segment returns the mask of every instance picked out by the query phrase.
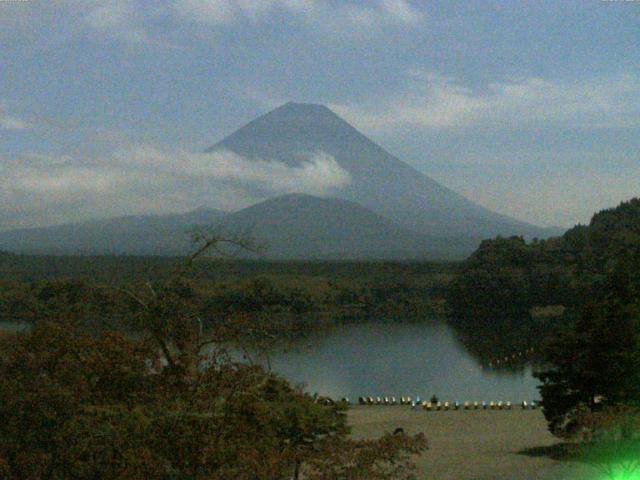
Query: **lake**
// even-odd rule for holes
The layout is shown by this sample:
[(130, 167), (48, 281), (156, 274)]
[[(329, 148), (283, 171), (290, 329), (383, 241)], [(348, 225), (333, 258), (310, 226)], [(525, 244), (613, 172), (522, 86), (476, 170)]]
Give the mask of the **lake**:
[[(484, 368), (466, 349), (449, 326), (442, 322), (396, 323), (374, 321), (363, 323), (346, 323), (296, 342), (286, 351), (271, 352), (268, 359), (272, 369), (286, 377), (294, 384), (305, 384), (307, 391), (336, 398), (347, 397), (353, 400), (360, 396), (417, 396), (428, 398), (434, 394), (444, 401), (506, 401), (517, 402), (539, 398), (531, 365), (516, 371), (500, 371)], [(0, 330), (14, 330), (26, 327), (7, 322), (0, 322)]]
[(345, 396), (353, 400), (360, 396), (419, 396), (429, 398), (435, 393), (442, 401), (508, 401), (517, 402), (539, 398), (536, 386), (538, 382), (532, 375), (532, 366), (525, 366), (518, 371), (497, 371), (485, 368), (468, 352), (450, 327), (444, 323), (404, 323), (370, 322), (345, 324), (294, 345), (289, 351), (271, 353), (270, 360), (272, 369), (295, 383), (304, 383), (309, 392), (339, 398)]

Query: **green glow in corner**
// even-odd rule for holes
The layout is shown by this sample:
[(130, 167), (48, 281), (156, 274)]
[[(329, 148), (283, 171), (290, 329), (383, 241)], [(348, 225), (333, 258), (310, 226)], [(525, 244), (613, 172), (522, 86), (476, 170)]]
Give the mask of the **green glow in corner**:
[[(640, 467), (632, 472), (627, 472), (621, 471), (602, 477), (602, 480), (640, 480)], [(622, 470), (622, 468), (618, 469)]]

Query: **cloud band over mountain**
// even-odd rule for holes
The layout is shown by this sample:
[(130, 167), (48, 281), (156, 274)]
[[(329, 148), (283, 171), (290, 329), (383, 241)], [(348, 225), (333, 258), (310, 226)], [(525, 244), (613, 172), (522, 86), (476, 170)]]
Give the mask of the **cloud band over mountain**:
[(0, 169), (0, 229), (51, 224), (90, 218), (114, 216), (132, 213), (162, 213), (188, 210), (204, 205), (230, 211), (242, 208), (272, 196), (294, 192), (325, 196), (350, 183), (351, 178), (348, 172), (341, 168), (333, 157), (323, 152), (309, 152), (296, 167), (268, 159), (249, 160), (229, 151), (201, 153), (180, 150), (170, 151), (147, 145), (115, 153), (107, 158), (86, 160), (67, 156), (31, 155), (14, 159), (3, 159)]

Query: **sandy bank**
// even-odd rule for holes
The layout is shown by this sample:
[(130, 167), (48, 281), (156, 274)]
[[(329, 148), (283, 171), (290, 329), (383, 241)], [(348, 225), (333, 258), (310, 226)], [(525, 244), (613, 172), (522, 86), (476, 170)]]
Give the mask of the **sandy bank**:
[(416, 460), (419, 470), (418, 479), (459, 480), (521, 480), (528, 479), (558, 480), (563, 479), (598, 480), (595, 470), (585, 465), (553, 460), (543, 453), (544, 448), (555, 444), (559, 441), (548, 432), (543, 415), (539, 410), (483, 411), (464, 411), (428, 412), (421, 410), (412, 410), (406, 406), (355, 406), (349, 410), (349, 421), (353, 428), (353, 436), (359, 438), (374, 437), (401, 426), (408, 434), (423, 432), (429, 440), (430, 449)]

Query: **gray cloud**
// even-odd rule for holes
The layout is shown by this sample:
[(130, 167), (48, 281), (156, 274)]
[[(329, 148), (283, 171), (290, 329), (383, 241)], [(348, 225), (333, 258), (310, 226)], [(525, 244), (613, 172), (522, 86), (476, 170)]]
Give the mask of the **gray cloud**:
[(84, 22), (89, 29), (99, 35), (105, 35), (131, 45), (144, 44), (149, 42), (148, 34), (144, 25), (144, 18), (141, 11), (133, 0), (102, 0), (98, 2), (91, 0), (84, 0), (82, 6), (76, 5), (76, 8), (82, 9)]
[(173, 8), (178, 18), (196, 23), (212, 25), (223, 25), (243, 21), (258, 21), (275, 12), (284, 12), (308, 23), (318, 26), (326, 26), (329, 22), (368, 28), (391, 24), (414, 24), (423, 18), (423, 13), (406, 0), (377, 0), (361, 3), (349, 1), (332, 2), (324, 0), (173, 0)]
[[(114, 40), (134, 49), (141, 46), (176, 47), (176, 39), (209, 33), (215, 34), (219, 28), (247, 22), (254, 23), (267, 21), (277, 15), (284, 15), (316, 32), (354, 36), (370, 35), (386, 27), (414, 25), (424, 18), (425, 14), (408, 0), (374, 0), (367, 2), (316, 0), (172, 0), (157, 3), (140, 0), (61, 0), (56, 2), (0, 2), (0, 37), (2, 41), (52, 45), (65, 42), (71, 38), (84, 37)], [(158, 24), (164, 24), (164, 29), (158, 28)], [(59, 18), (65, 18), (66, 22), (60, 22)], [(202, 27), (194, 31), (194, 26)]]
[(640, 126), (640, 77), (634, 74), (621, 74), (577, 80), (550, 80), (539, 78), (520, 78), (490, 82), (483, 91), (476, 91), (460, 84), (450, 78), (437, 74), (418, 71), (411, 72), (403, 93), (392, 93), (386, 98), (377, 98), (359, 105), (349, 104), (334, 104), (330, 107), (362, 129), (375, 132), (386, 132), (411, 129), (427, 129), (431, 130), (472, 127), (512, 129), (535, 126), (580, 128), (578, 129), (633, 127)]
[(289, 166), (281, 162), (266, 160), (248, 160), (231, 152), (197, 153), (178, 150), (169, 151), (145, 145), (117, 152), (106, 158), (86, 159), (38, 154), (3, 160), (0, 169), (0, 229), (49, 224), (129, 214), (185, 211), (201, 206), (230, 210), (242, 208), (275, 195), (297, 192), (323, 196), (350, 183), (350, 174), (340, 167), (334, 158), (322, 152), (311, 152), (298, 166)]

